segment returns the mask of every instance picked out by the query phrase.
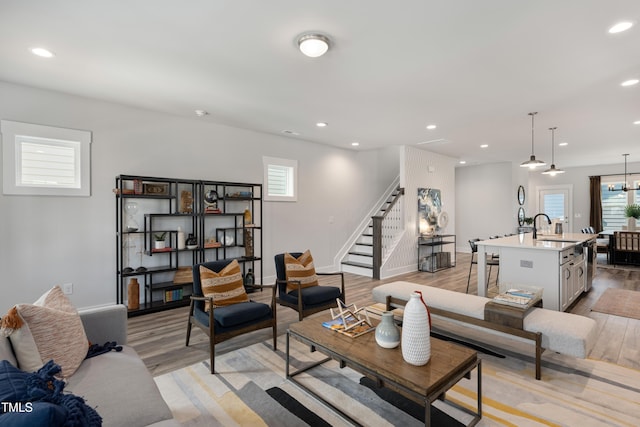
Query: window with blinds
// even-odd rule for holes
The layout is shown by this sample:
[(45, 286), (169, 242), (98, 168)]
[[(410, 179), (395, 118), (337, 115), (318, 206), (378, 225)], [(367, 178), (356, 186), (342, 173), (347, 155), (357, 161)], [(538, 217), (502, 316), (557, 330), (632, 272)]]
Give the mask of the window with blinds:
[(269, 201), (297, 201), (297, 161), (293, 160), (275, 158), (267, 157), (263, 157), (265, 191), (264, 200)]
[(87, 131), (3, 120), (0, 123), (0, 129), (2, 133), (3, 193), (10, 195), (84, 196), (90, 196), (90, 154), (91, 132)]

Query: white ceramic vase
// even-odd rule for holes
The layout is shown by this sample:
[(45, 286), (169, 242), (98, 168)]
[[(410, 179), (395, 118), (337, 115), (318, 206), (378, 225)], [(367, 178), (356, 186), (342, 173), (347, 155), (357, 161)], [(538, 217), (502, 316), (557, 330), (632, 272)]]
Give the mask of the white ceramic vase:
[(400, 332), (394, 321), (394, 316), (393, 312), (387, 311), (382, 314), (381, 322), (377, 326), (375, 330), (375, 338), (378, 345), (384, 348), (396, 348), (400, 343)]
[(408, 363), (413, 365), (420, 366), (425, 365), (430, 359), (431, 354), (430, 337), (430, 315), (420, 293), (413, 292), (404, 310), (401, 340), (401, 346), (403, 359)]

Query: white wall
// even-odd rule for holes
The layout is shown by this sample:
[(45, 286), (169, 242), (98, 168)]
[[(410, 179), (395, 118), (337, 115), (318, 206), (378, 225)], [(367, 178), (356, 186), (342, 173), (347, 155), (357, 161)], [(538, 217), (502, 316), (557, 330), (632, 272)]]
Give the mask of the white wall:
[(496, 163), (456, 168), (455, 173), (456, 186), (455, 191), (456, 206), (457, 242), (458, 251), (465, 252), (470, 252), (468, 240), (475, 238), (487, 239), (491, 236), (515, 233), (518, 225), (517, 218), (517, 191), (518, 185), (526, 185), (526, 180), (520, 176), (521, 172), (513, 169), (512, 164), (507, 162)]
[(361, 152), (336, 148), (278, 136), (217, 125), (206, 119), (178, 117), (85, 98), (0, 82), (0, 119), (12, 120), (93, 131), (92, 156), (92, 196), (83, 198), (54, 197), (0, 196), (0, 282), (3, 291), (0, 314), (18, 302), (32, 302), (53, 285), (70, 282), (74, 284), (73, 302), (78, 308), (114, 302), (116, 297), (115, 246), (115, 175), (124, 174), (262, 183), (262, 155), (296, 159), (299, 163), (299, 195), (297, 203), (264, 203), (264, 268), (265, 282), (274, 278), (273, 254), (282, 251), (311, 249), (318, 269), (332, 269), (333, 256), (383, 191), (399, 173), (397, 149)]

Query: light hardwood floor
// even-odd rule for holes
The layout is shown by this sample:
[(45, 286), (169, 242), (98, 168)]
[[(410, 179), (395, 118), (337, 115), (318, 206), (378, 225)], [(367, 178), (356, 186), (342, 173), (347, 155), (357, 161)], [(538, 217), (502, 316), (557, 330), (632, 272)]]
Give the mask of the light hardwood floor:
[[(128, 322), (129, 332), (129, 344), (135, 348), (153, 375), (159, 375), (209, 358), (207, 337), (197, 328), (193, 329), (189, 347), (185, 347), (188, 307), (166, 311), (130, 318)], [(598, 268), (591, 291), (580, 298), (569, 311), (593, 318), (598, 324), (598, 339), (589, 357), (640, 369), (640, 320), (608, 315), (590, 311), (606, 288), (620, 288), (640, 291), (640, 270), (629, 270), (605, 268)], [(401, 280), (462, 292), (466, 290), (470, 259), (470, 254), (458, 253), (456, 267), (434, 273), (414, 272), (381, 281), (345, 273), (347, 303), (354, 303), (359, 307), (372, 304), (371, 289), (379, 284)], [(219, 354), (269, 339), (270, 328), (232, 339), (216, 346), (216, 353)], [(298, 321), (297, 313), (289, 308), (278, 306), (278, 334), (285, 334), (289, 324)], [(253, 300), (267, 301), (269, 296), (267, 291), (250, 295)], [(471, 294), (476, 292), (476, 266), (471, 273)], [(496, 273), (492, 272), (492, 283)]]

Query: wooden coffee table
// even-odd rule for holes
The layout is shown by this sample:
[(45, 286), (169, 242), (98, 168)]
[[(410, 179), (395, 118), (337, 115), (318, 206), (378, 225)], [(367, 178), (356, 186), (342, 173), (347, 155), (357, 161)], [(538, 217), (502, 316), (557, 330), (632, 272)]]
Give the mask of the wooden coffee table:
[[(378, 346), (375, 340), (375, 333), (371, 332), (356, 338), (351, 338), (322, 326), (322, 322), (330, 319), (329, 315), (322, 317), (309, 318), (289, 326), (286, 343), (286, 377), (333, 409), (354, 425), (360, 424), (347, 414), (296, 380), (295, 376), (333, 359), (338, 361), (341, 367), (347, 366), (375, 380), (379, 386), (384, 386), (400, 393), (408, 398), (425, 406), (425, 426), (431, 426), (431, 404), (438, 399), (445, 401), (449, 404), (473, 416), (473, 420), (468, 426), (475, 426), (482, 418), (481, 401), (481, 361), (474, 350), (449, 342), (431, 337), (431, 359), (426, 365), (418, 367), (404, 362), (400, 347), (393, 349), (386, 349)], [(473, 412), (452, 402), (445, 400), (445, 393), (463, 378), (470, 378), (471, 371), (477, 368), (477, 411)], [(291, 373), (289, 351), (291, 337), (316, 349), (328, 357)]]

